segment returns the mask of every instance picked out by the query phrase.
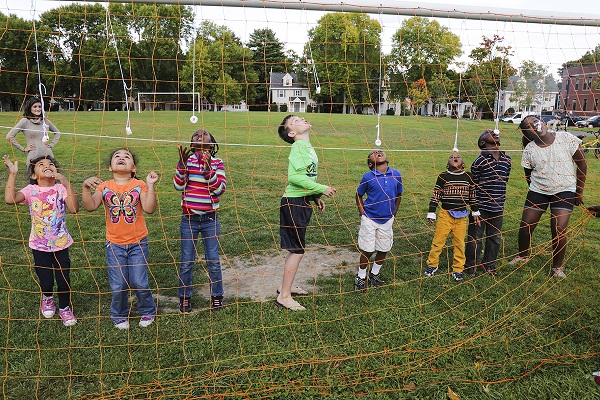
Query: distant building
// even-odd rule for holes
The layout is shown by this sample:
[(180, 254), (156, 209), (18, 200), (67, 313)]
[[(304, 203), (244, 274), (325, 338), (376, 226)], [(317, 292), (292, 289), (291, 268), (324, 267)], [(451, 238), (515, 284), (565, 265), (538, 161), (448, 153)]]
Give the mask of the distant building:
[[(526, 80), (518, 76), (513, 76), (509, 78), (507, 86), (501, 90), (494, 106), (494, 111), (498, 111), (499, 116), (504, 115), (509, 108), (519, 112), (524, 111), (539, 114), (543, 111), (553, 111), (557, 108), (559, 93), (558, 86), (555, 80), (550, 77), (542, 80)], [(519, 98), (519, 93), (517, 93), (517, 85), (524, 83), (529, 91), (528, 95), (529, 101)]]
[(560, 94), (560, 108), (565, 111), (570, 112), (574, 114), (588, 117), (599, 114), (599, 109), (600, 89), (597, 85), (600, 80), (600, 64), (590, 64), (564, 68), (562, 80), (562, 86)]
[(276, 104), (279, 110), (281, 105), (287, 105), (287, 112), (307, 112), (307, 106), (315, 103), (310, 98), (310, 94), (308, 86), (298, 83), (297, 74), (293, 73), (270, 72), (269, 99), (270, 104)]

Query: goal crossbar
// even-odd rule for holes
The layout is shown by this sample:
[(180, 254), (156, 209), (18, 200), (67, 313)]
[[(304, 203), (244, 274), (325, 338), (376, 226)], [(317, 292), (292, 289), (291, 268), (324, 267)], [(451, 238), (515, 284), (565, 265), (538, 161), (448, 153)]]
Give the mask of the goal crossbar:
[[(461, 19), (486, 20), (491, 21), (587, 26), (600, 26), (600, 14), (586, 14), (585, 18), (581, 13), (573, 13), (553, 11), (529, 10), (493, 7), (482, 6), (450, 5), (446, 8), (442, 4), (387, 0), (354, 0), (355, 3), (332, 0), (307, 1), (302, 0), (164, 0), (123, 0), (124, 3), (171, 4), (177, 4), (203, 6), (291, 9), (321, 11), (359, 12), (364, 13)], [(109, 2), (109, 0), (102, 0), (101, 2)], [(94, 0), (82, 0), (89, 1), (98, 2)]]

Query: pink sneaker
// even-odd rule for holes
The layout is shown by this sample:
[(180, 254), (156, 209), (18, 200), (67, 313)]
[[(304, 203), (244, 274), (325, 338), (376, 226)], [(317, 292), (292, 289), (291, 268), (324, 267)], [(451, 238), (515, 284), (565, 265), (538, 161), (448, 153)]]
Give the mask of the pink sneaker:
[(55, 312), (55, 307), (53, 297), (50, 297), (42, 296), (41, 309), (42, 315), (46, 318), (51, 318), (54, 316)]
[(75, 324), (76, 324), (77, 320), (70, 308), (68, 306), (63, 309), (59, 309), (59, 314), (62, 320), (64, 326), (71, 326)]

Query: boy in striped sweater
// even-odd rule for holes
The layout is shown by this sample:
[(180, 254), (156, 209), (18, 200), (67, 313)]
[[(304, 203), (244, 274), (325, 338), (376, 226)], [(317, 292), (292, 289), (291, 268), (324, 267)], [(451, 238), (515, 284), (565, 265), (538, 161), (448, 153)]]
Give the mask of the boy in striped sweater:
[(223, 161), (215, 156), (218, 151), (218, 144), (213, 136), (208, 132), (202, 129), (195, 132), (191, 139), (190, 148), (178, 146), (179, 160), (173, 180), (175, 189), (182, 192), (181, 204), (183, 213), (180, 224), (181, 246), (178, 293), (180, 298), (180, 313), (188, 313), (193, 310), (191, 300), (193, 289), (192, 269), (196, 258), (196, 246), (200, 235), (204, 246), (205, 260), (210, 280), (211, 300), (211, 310), (217, 311), (223, 307), (222, 301), (224, 292), (221, 267), (218, 250), (219, 246), (220, 225), (217, 212), (221, 195), (226, 191), (226, 179)]
[[(499, 150), (500, 144), (500, 138), (493, 130), (487, 129), (481, 135), (478, 141), (478, 145), (481, 150), (480, 154), (471, 165), (471, 174), (476, 186), (476, 196), (481, 222), (478, 226), (470, 217), (466, 248), (466, 258), (465, 271), (467, 275), (475, 276), (477, 266), (483, 267), (486, 273), (496, 276), (496, 264), (501, 242), (501, 233), (503, 222), (504, 205), (506, 197), (506, 188), (511, 169), (511, 157)], [(485, 249), (483, 245), (484, 230), (485, 232)]]
[[(427, 265), (424, 276), (432, 277), (438, 269), (439, 258), (449, 233), (452, 233), (452, 241), (454, 248), (454, 255), (452, 276), (455, 281), (462, 281), (465, 262), (465, 240), (468, 222), (468, 206), (470, 207), (475, 223), (479, 225), (479, 213), (475, 197), (475, 185), (469, 172), (464, 171), (465, 167), (462, 157), (454, 151), (448, 160), (446, 171), (438, 175), (429, 206), (427, 218), (431, 224), (436, 226), (431, 248), (427, 261)], [(441, 207), (437, 224), (435, 210), (441, 201)]]

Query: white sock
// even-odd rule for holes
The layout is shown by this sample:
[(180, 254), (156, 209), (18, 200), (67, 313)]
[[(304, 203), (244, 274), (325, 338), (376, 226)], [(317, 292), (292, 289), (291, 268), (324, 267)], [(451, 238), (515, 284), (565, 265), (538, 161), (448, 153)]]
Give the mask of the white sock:
[(53, 296), (49, 296), (43, 295), (43, 299), (49, 299), (53, 298)]
[(364, 279), (366, 278), (367, 272), (366, 273), (367, 269), (366, 268), (364, 269), (359, 268), (358, 273), (359, 274), (357, 274), (359, 278)]
[(374, 275), (378, 275), (382, 266), (382, 264), (377, 264), (375, 261), (371, 269), (371, 273)]

